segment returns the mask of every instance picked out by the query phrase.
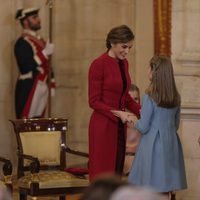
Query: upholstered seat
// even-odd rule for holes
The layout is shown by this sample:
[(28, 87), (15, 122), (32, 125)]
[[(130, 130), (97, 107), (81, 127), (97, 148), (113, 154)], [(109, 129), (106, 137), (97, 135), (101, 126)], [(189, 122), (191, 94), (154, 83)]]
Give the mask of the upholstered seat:
[[(65, 171), (66, 169), (66, 153), (70, 153), (82, 156), (88, 157), (88, 154), (72, 150), (66, 146), (66, 135), (68, 126), (67, 119), (54, 119), (20, 119), (12, 121), (16, 135), (18, 147), (18, 183), (20, 196), (20, 200), (24, 200), (27, 199), (27, 194), (35, 198), (38, 196), (43, 196), (58, 195), (63, 200), (65, 199), (66, 194), (70, 193), (79, 193), (83, 191), (89, 184), (88, 177), (84, 175), (76, 176)], [(26, 172), (31, 170), (31, 173)]]
[(33, 182), (37, 182), (39, 184), (39, 188), (43, 189), (52, 188), (56, 188), (75, 187), (87, 187), (89, 184), (88, 178), (87, 176), (83, 177), (77, 177), (69, 173), (60, 171), (53, 171), (49, 172), (40, 172), (36, 174), (28, 174), (28, 175), (23, 177), (18, 180), (18, 185), (21, 187), (26, 188), (30, 188), (30, 184)]

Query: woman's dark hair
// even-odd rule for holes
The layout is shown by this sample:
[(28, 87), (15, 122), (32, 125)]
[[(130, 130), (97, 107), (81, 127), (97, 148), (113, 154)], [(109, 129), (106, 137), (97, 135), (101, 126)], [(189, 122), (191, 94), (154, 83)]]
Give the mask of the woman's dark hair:
[(173, 68), (170, 58), (160, 55), (158, 56), (154, 56), (150, 61), (150, 66), (152, 74), (152, 79), (150, 84), (146, 91), (147, 94), (155, 101), (157, 105), (161, 107), (170, 108), (178, 106), (180, 106), (180, 96), (177, 90), (175, 81), (174, 77)]
[(111, 47), (111, 43), (115, 43), (113, 44), (120, 43), (126, 43), (132, 40), (134, 40), (135, 37), (131, 29), (126, 25), (120, 25), (122, 26), (115, 27), (112, 29), (110, 31), (107, 36), (106, 41), (106, 46), (109, 50)]

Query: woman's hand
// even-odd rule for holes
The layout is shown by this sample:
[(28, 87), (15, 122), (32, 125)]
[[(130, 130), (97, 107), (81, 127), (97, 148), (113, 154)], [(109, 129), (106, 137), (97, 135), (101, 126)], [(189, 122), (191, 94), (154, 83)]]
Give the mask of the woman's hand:
[(133, 120), (137, 118), (134, 116), (135, 115), (129, 112), (114, 110), (110, 111), (116, 116), (120, 118), (123, 123), (129, 122), (130, 123), (135, 121)]
[(120, 118), (123, 123), (126, 123), (128, 119), (128, 116), (130, 113), (124, 111), (112, 110), (111, 112), (116, 116)]

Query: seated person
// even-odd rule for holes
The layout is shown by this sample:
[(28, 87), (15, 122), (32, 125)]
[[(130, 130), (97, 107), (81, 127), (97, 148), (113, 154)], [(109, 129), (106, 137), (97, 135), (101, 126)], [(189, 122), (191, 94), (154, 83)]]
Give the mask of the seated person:
[[(127, 123), (127, 134), (126, 149), (126, 153), (124, 167), (123, 172), (126, 176), (129, 172), (134, 159), (134, 155), (136, 151), (138, 144), (140, 140), (140, 133), (134, 129), (129, 127)], [(129, 91), (130, 96), (136, 101), (134, 102), (140, 103), (140, 93), (139, 89), (136, 85), (132, 84)]]

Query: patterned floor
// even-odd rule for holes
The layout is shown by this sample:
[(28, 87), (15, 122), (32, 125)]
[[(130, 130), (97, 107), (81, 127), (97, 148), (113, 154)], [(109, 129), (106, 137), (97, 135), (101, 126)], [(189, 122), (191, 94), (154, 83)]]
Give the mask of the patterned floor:
[[(59, 200), (59, 198), (57, 197), (40, 197), (42, 198), (38, 198), (38, 200)], [(68, 197), (67, 195), (67, 200), (78, 200), (79, 199), (79, 195), (69, 195)], [(19, 200), (18, 196), (19, 195), (15, 193), (13, 199), (15, 200)], [(31, 200), (30, 196), (28, 199), (29, 200)]]
[[(40, 197), (36, 200), (59, 200), (59, 198), (57, 197), (50, 196), (48, 197)], [(69, 197), (68, 195), (66, 199), (69, 200), (78, 200), (80, 195), (69, 195)], [(19, 200), (18, 195), (17, 191), (16, 193), (15, 191), (14, 194), (13, 199), (15, 200)], [(31, 197), (28, 197), (28, 200), (31, 200)]]
[[(18, 184), (14, 183), (13, 194), (13, 200), (19, 200), (19, 196), (18, 192), (17, 185)], [(38, 200), (59, 200), (59, 198), (54, 196), (48, 196), (46, 197), (40, 197), (36, 199)], [(70, 200), (78, 200), (80, 196), (80, 194), (75, 194), (77, 195), (67, 195), (67, 198), (65, 199)], [(28, 200), (32, 200), (31, 197), (28, 197)]]

